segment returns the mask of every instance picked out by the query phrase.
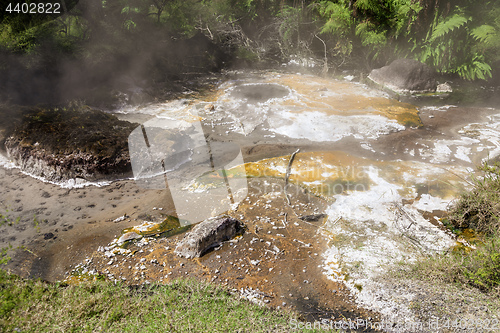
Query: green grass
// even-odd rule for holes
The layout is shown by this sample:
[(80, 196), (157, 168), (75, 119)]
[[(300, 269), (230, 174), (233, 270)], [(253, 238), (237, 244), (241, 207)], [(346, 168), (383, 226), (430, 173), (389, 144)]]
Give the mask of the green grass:
[(405, 274), (409, 276), (432, 282), (449, 283), (459, 285), (466, 285), (477, 288), (484, 292), (494, 294), (500, 295), (500, 239), (497, 237), (490, 237), (481, 244), (477, 245), (475, 250), (467, 251), (451, 251), (445, 254), (431, 255), (410, 265), (410, 269)]
[(167, 285), (147, 285), (134, 288), (106, 281), (87, 282), (77, 285), (50, 284), (45, 282), (23, 279), (0, 270), (0, 331), (5, 332), (146, 332), (289, 332), (291, 319), (297, 319), (296, 315), (289, 312), (271, 310), (241, 299), (225, 290), (215, 286), (190, 280), (180, 280)]

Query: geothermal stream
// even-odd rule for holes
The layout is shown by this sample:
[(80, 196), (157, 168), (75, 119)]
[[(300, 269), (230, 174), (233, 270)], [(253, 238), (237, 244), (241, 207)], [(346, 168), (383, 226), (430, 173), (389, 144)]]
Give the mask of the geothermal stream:
[[(233, 79), (223, 82), (215, 93), (200, 100), (180, 100), (137, 107), (129, 107), (114, 111), (119, 118), (143, 123), (130, 135), (129, 144), (135, 179), (126, 182), (135, 182), (140, 189), (164, 191), (168, 180), (170, 194), (179, 218), (189, 224), (244, 206), (249, 191), (247, 179), (272, 179), (285, 180), (326, 203), (316, 212), (327, 214), (314, 230), (325, 242), (318, 255), (321, 274), (329, 280), (344, 285), (357, 305), (379, 314), (387, 320), (396, 320), (398, 316), (412, 321), (410, 309), (390, 295), (390, 291), (374, 279), (398, 261), (414, 261), (424, 253), (444, 251), (459, 244), (438, 219), (456, 195), (467, 186), (467, 180), (480, 162), (500, 155), (500, 109), (443, 105), (441, 97), (428, 97), (427, 102), (417, 106), (392, 99), (385, 93), (349, 79), (339, 80), (326, 79), (311, 75), (270, 72), (252, 73), (233, 73)], [(285, 194), (259, 191), (260, 196)], [(396, 296), (411, 299), (412, 293)], [(299, 150), (291, 163), (291, 153)], [(210, 165), (202, 163), (210, 155)]]
[[(327, 80), (310, 75), (267, 73), (265, 75), (249, 75), (224, 83), (211, 101), (178, 101), (134, 111), (152, 113), (156, 117), (144, 124), (150, 127), (177, 128), (193, 127), (197, 117), (208, 127), (216, 130), (213, 140), (231, 141), (243, 146), (285, 143), (289, 146), (302, 148), (291, 166), (290, 181), (331, 202), (324, 211), (328, 217), (318, 231), (330, 241), (323, 252), (323, 273), (330, 279), (344, 283), (354, 295), (357, 303), (372, 310), (391, 316), (393, 304), (385, 299), (380, 301), (380, 285), (372, 282), (372, 278), (386, 269), (387, 265), (403, 260), (412, 261), (424, 253), (447, 250), (458, 243), (444, 228), (438, 218), (458, 192), (467, 185), (466, 180), (481, 160), (496, 157), (500, 152), (500, 111), (492, 108), (461, 110), (454, 105), (428, 106), (420, 108), (391, 99), (387, 94), (355, 82)], [(234, 181), (247, 177), (271, 177), (285, 179), (290, 156), (269, 158), (250, 162), (242, 166), (241, 154), (224, 166), (233, 183), (229, 184), (233, 191), (243, 191), (245, 186)], [(222, 188), (225, 194), (225, 184), (220, 180), (211, 182), (206, 174), (184, 186), (190, 191), (210, 193)], [(397, 147), (392, 145), (391, 135), (397, 140)], [(470, 115), (464, 123), (464, 111)], [(168, 119), (168, 126), (160, 120)], [(228, 203), (220, 211), (230, 208)], [(400, 307), (399, 313), (408, 312)]]

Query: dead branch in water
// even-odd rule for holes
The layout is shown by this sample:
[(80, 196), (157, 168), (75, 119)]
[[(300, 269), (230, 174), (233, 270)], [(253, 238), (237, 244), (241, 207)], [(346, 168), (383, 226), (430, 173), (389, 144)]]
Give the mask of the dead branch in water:
[(287, 202), (290, 207), (291, 205), (290, 199), (287, 193), (287, 188), (291, 171), (291, 167), (296, 154), (301, 150), (299, 149), (298, 149), (292, 154), (287, 167), (285, 181), (284, 191)]
[(402, 206), (402, 205), (396, 202), (394, 202), (394, 207), (397, 208), (397, 209), (402, 217), (404, 217), (410, 221), (410, 224), (406, 227), (406, 231), (407, 230), (412, 226), (417, 224), (414, 218), (411, 216), (409, 214)]

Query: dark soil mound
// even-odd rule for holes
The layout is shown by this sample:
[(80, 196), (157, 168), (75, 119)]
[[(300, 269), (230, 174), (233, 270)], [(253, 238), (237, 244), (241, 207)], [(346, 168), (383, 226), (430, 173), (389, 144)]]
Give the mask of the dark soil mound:
[(131, 131), (139, 125), (119, 120), (116, 117), (88, 107), (70, 107), (49, 109), (35, 108), (27, 113), (5, 141), (5, 146), (9, 157), (25, 171), (52, 181), (57, 181), (78, 178), (93, 180), (127, 175), (131, 174), (130, 158), (128, 151), (128, 137)]

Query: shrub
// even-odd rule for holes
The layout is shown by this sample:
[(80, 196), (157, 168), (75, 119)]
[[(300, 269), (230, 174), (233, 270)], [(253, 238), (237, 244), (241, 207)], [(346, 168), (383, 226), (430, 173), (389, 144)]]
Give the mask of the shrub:
[(493, 163), (485, 163), (477, 169), (483, 172), (483, 177), (475, 177), (472, 182), (475, 187), (469, 192), (463, 193), (450, 210), (449, 220), (454, 227), (462, 229), (470, 228), (489, 235), (493, 235), (500, 232), (500, 162)]

